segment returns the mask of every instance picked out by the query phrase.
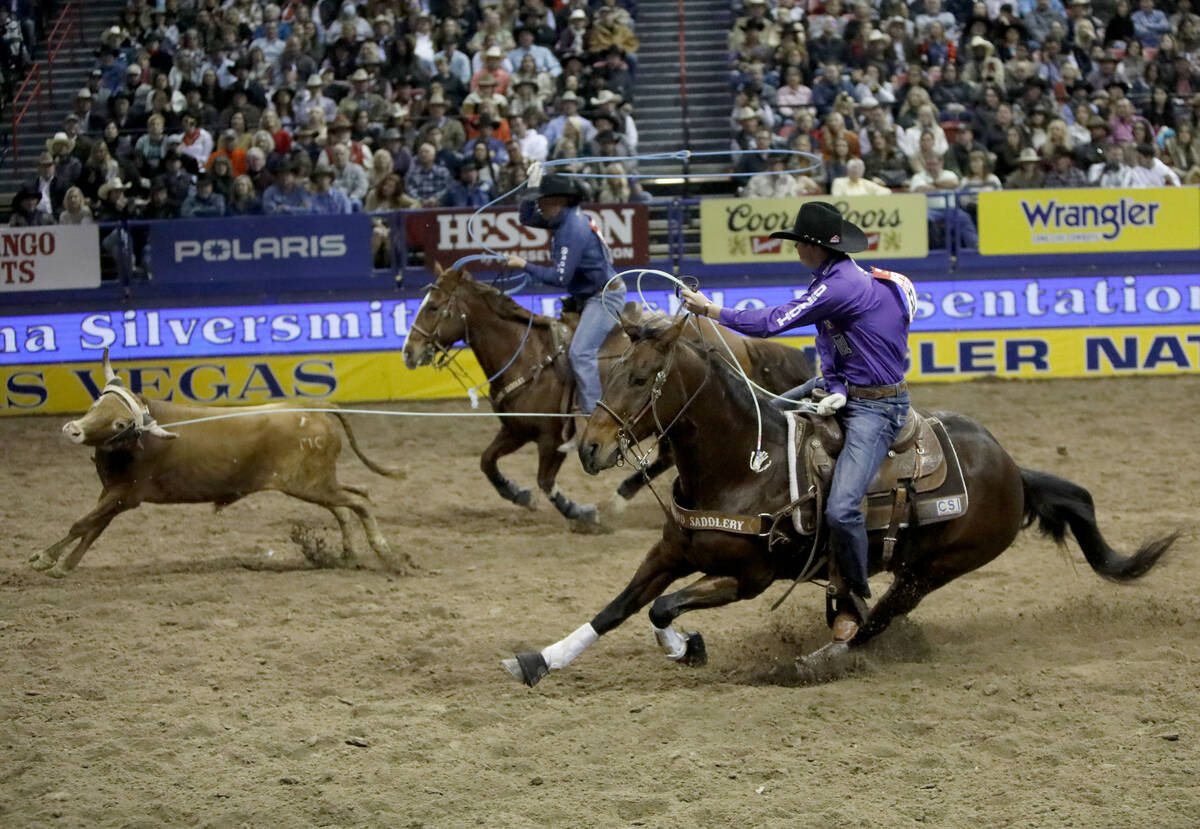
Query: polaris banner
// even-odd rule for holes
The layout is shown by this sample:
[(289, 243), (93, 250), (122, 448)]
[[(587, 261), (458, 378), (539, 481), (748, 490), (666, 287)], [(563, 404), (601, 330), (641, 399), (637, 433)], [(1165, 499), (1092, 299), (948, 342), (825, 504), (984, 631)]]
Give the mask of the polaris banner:
[(360, 213), (340, 216), (291, 215), (242, 217), (237, 219), (179, 220), (152, 223), (150, 227), (151, 269), (155, 279), (194, 283), (198, 281), (278, 281), (331, 278), (368, 272), (372, 266), (370, 217)]

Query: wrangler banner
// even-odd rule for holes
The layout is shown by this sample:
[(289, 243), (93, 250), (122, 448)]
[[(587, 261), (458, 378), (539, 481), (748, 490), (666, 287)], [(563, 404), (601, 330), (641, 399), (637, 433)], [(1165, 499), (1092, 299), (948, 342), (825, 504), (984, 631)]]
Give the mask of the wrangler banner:
[(979, 194), (978, 217), (981, 254), (991, 255), (1190, 250), (1200, 247), (1200, 188), (1119, 189), (1064, 189), (984, 192)]
[(894, 194), (885, 196), (819, 197), (808, 199), (706, 199), (700, 202), (701, 242), (701, 259), (706, 264), (765, 262), (795, 262), (795, 253), (790, 244), (770, 237), (771, 232), (792, 229), (800, 205), (807, 201), (823, 201), (833, 204), (845, 219), (860, 227), (868, 237), (869, 248), (855, 258), (922, 258), (928, 255), (928, 236), (926, 214), (926, 197), (922, 194)]

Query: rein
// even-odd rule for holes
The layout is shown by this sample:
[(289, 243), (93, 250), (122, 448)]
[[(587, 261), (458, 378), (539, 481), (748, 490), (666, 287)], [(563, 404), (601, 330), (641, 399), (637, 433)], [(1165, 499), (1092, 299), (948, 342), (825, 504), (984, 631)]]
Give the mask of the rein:
[[(530, 312), (526, 329), (515, 351), (503, 366), (479, 384), (468, 386), (466, 370), (457, 364), (458, 357), (466, 350), (474, 350), (470, 335), (471, 331), (467, 314), (460, 309), (458, 315), (464, 325), (463, 348), (451, 350), (448, 346), (442, 345), (437, 336), (441, 324), (450, 317), (460, 301), (458, 294), (461, 285), (451, 292), (434, 283), (430, 286), (429, 295), (438, 290), (447, 296), (448, 300), (439, 310), (432, 331), (427, 331), (416, 325), (415, 320), (410, 329), (425, 337), (427, 346), (437, 350), (437, 357), (430, 362), (436, 370), (448, 369), (456, 381), (465, 389), (473, 408), (478, 407), (478, 391), (486, 385), (490, 388), (491, 384), (513, 365), (524, 350), (532, 331), (535, 315)], [(560, 347), (557, 351), (536, 365), (530, 374), (524, 376), (502, 388), (492, 403), (497, 407), (501, 400), (539, 375), (543, 368), (551, 364), (561, 354), (565, 347)]]

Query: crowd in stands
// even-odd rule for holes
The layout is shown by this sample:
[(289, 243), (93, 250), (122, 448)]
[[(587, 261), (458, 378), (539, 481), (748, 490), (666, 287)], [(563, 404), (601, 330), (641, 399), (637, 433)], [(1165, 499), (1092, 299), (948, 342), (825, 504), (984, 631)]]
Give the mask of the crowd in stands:
[[(534, 162), (594, 155), (625, 156), (636, 153), (638, 139), (633, 110), (637, 39), (629, 0), (577, 0), (549, 5), (543, 0), (162, 0), (132, 0), (101, 38), (94, 70), (38, 162), (38, 172), (14, 197), (12, 224), (268, 214), (325, 214), (441, 206), (478, 207), (518, 187)], [(636, 182), (617, 178), (581, 180), (591, 199), (641, 198)], [(592, 170), (622, 176), (632, 172), (632, 162)]]
[[(1200, 184), (1200, 17), (1185, 0), (1111, 0), (844, 0), (739, 0), (729, 41), (731, 77), (735, 95), (732, 148), (752, 151), (736, 157), (739, 170), (753, 175), (743, 189), (747, 196), (844, 195), (1073, 187), (1146, 187)], [(953, 220), (967, 247), (977, 240), (972, 196), (931, 198), (930, 229), (939, 236)], [(818, 155), (820, 164), (777, 152), (783, 148)]]

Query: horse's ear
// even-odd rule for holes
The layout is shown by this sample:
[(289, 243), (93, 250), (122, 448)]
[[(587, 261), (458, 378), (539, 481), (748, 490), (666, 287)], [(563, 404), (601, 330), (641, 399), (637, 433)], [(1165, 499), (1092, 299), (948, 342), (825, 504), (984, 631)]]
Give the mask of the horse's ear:
[(445, 272), (440, 263), (435, 261), (433, 265), (433, 271), (436, 279), (440, 279)]
[(658, 333), (654, 336), (655, 343), (660, 351), (665, 351), (674, 346), (680, 337), (690, 318), (686, 315), (682, 315), (673, 323), (664, 329), (660, 329)]
[(646, 332), (642, 323), (640, 309), (636, 304), (630, 303), (622, 311), (619, 316), (620, 325), (632, 342), (637, 342), (646, 336)]

